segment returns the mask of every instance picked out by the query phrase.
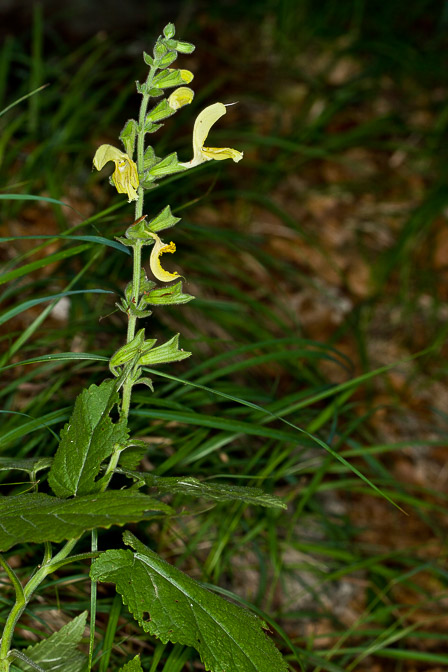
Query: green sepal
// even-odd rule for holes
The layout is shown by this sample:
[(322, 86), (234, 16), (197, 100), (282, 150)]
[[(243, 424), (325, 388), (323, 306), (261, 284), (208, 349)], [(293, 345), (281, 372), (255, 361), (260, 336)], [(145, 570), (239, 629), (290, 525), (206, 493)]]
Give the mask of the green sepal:
[(156, 342), (156, 338), (145, 342), (145, 329), (140, 329), (131, 342), (127, 343), (114, 353), (109, 362), (109, 367), (111, 372), (114, 376), (118, 376), (117, 367), (121, 366), (136, 359), (150, 350)]
[(188, 302), (195, 298), (194, 296), (182, 293), (182, 281), (178, 281), (177, 283), (164, 287), (153, 289), (141, 297), (141, 302), (145, 305), (174, 305), (183, 304)]
[(174, 39), (170, 39), (165, 42), (168, 48), (175, 49), (178, 53), (191, 54), (195, 49), (195, 45), (187, 42), (179, 41)]
[(170, 66), (177, 58), (177, 52), (175, 51), (169, 51), (164, 57), (159, 60), (158, 66), (160, 69), (164, 69)]
[[(157, 285), (152, 281), (148, 279), (145, 271), (142, 267), (140, 274), (140, 281), (139, 285), (140, 289), (140, 293), (147, 292), (153, 289)], [(132, 302), (133, 294), (133, 283), (129, 282), (125, 289), (125, 297), (127, 302), (130, 303)]]
[(153, 219), (146, 225), (148, 230), (154, 233), (165, 229), (170, 228), (182, 219), (172, 215), (170, 206), (168, 205)]
[(151, 66), (154, 64), (154, 60), (150, 55), (145, 52), (143, 52), (143, 58), (146, 65)]
[(135, 83), (136, 84), (136, 88), (137, 92), (141, 94), (145, 94), (146, 92), (146, 88), (145, 84), (140, 84), (140, 83), (137, 79)]
[(158, 364), (180, 361), (190, 356), (193, 353), (180, 350), (178, 349), (179, 334), (177, 334), (162, 345), (155, 348), (144, 354), (139, 358), (138, 363), (139, 366), (150, 366)]
[(152, 178), (156, 178), (171, 174), (182, 171), (186, 170), (188, 168), (178, 162), (177, 152), (173, 152), (175, 153), (170, 154), (155, 165), (150, 168), (149, 171), (145, 172), (144, 179)]
[(158, 131), (163, 125), (164, 124), (155, 124), (150, 121), (146, 120), (145, 122), (144, 129), (144, 133), (154, 133)]
[(163, 95), (163, 89), (160, 89), (153, 87), (149, 89), (146, 89), (145, 87), (145, 92), (151, 97), (159, 97)]
[(160, 160), (155, 154), (153, 147), (149, 145), (146, 149), (144, 153), (144, 170), (146, 171), (152, 167), (159, 160)]
[(166, 98), (162, 100), (146, 115), (145, 126), (148, 120), (152, 123), (160, 121), (165, 119), (175, 114), (175, 110), (170, 107)]
[(168, 71), (163, 71), (157, 74), (154, 78), (152, 82), (152, 87), (157, 90), (179, 86), (185, 86), (186, 82), (182, 77), (180, 69), (175, 69)]
[[(161, 38), (159, 38), (156, 43), (153, 50), (154, 58), (158, 61), (163, 58), (168, 51), (168, 49), (163, 42)], [(158, 67), (158, 62), (157, 65)]]
[(129, 119), (125, 124), (119, 136), (119, 138), (123, 144), (126, 154), (132, 159), (133, 154), (134, 152), (136, 135), (138, 127), (137, 122), (133, 119)]
[(174, 24), (170, 22), (164, 27), (163, 32), (164, 37), (170, 39), (168, 38), (173, 38), (175, 34), (175, 28)]

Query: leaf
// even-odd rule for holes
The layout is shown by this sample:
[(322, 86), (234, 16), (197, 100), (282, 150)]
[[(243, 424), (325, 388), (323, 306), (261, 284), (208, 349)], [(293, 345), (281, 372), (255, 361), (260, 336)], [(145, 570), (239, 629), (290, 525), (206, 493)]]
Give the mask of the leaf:
[(131, 661), (130, 661), (120, 668), (119, 672), (143, 672), (140, 661), (140, 657), (138, 653)]
[(240, 486), (215, 483), (206, 483), (192, 477), (161, 477), (154, 474), (134, 471), (126, 471), (126, 475), (131, 476), (139, 480), (143, 480), (147, 486), (157, 488), (159, 493), (183, 494), (195, 497), (200, 497), (217, 501), (240, 501), (245, 503), (267, 507), (286, 509), (287, 505), (280, 497), (266, 493), (258, 488)]
[(52, 458), (46, 457), (42, 457), (26, 458), (22, 459), (18, 458), (0, 457), (0, 471), (7, 471), (15, 469), (16, 470), (24, 471), (30, 474), (36, 474), (40, 471), (47, 469), (52, 465)]
[(262, 630), (267, 625), (256, 616), (204, 588), (185, 574), (165, 561), (127, 532), (123, 536), (125, 542), (136, 550), (112, 550), (104, 552), (91, 566), (92, 580), (113, 582), (123, 601), (144, 631), (156, 636), (164, 643), (171, 642), (193, 647), (198, 650), (206, 670), (218, 672), (287, 672), (287, 665), (273, 643)]
[(113, 525), (122, 525), (151, 517), (155, 512), (165, 514), (173, 512), (171, 507), (148, 496), (128, 490), (118, 490), (70, 499), (61, 499), (42, 493), (28, 493), (0, 498), (0, 551), (6, 551), (16, 544), (29, 542), (42, 543), (46, 541), (58, 542), (78, 537), (86, 531), (99, 527), (108, 528)]
[[(86, 664), (87, 660), (86, 656), (76, 649), (83, 636), (86, 624), (87, 616), (87, 610), (69, 622), (59, 630), (46, 639), (22, 651), (26, 657), (38, 665), (47, 672), (59, 670), (63, 669), (66, 672), (80, 672)], [(16, 662), (19, 668), (25, 672), (30, 672), (34, 668), (22, 660)]]
[(93, 385), (81, 393), (76, 400), (74, 409), (70, 419), (61, 432), (61, 441), (57, 450), (49, 476), (49, 483), (54, 493), (59, 497), (66, 497), (74, 495), (85, 495), (99, 491), (102, 481), (94, 481), (100, 470), (102, 461), (111, 455), (116, 444), (122, 444), (126, 442), (128, 435), (127, 425), (123, 422), (113, 423), (109, 415), (111, 409), (118, 399), (118, 395), (114, 380), (106, 380), (99, 386)]

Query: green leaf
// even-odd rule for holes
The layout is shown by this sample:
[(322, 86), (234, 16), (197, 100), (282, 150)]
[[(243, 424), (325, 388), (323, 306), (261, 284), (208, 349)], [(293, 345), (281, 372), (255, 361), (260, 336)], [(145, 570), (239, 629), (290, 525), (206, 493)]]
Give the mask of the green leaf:
[(133, 659), (120, 668), (119, 672), (143, 672), (140, 661), (140, 656), (136, 655)]
[[(87, 610), (69, 622), (59, 630), (46, 639), (26, 649), (22, 652), (28, 658), (47, 672), (51, 672), (62, 669), (66, 672), (80, 672), (86, 664), (88, 658), (76, 649), (80, 643), (84, 633), (87, 617)], [(16, 664), (25, 672), (31, 672), (34, 668), (21, 660)]]
[(148, 352), (143, 354), (138, 361), (138, 365), (142, 366), (166, 363), (177, 361), (180, 361), (190, 356), (192, 353), (178, 349), (179, 334), (177, 334), (162, 345), (152, 349)]
[(146, 65), (152, 66), (154, 61), (153, 62), (153, 58), (150, 55), (145, 52), (143, 52), (143, 58)]
[(154, 233), (165, 229), (170, 228), (180, 221), (181, 218), (176, 217), (172, 214), (170, 206), (168, 205), (153, 219), (148, 222), (147, 227), (150, 231)]
[(163, 643), (171, 642), (193, 647), (198, 650), (206, 670), (214, 672), (286, 672), (288, 667), (273, 643), (262, 630), (267, 624), (251, 613), (227, 601), (204, 588), (188, 576), (165, 561), (127, 532), (123, 536), (125, 542), (134, 548), (134, 552), (127, 550), (112, 550), (104, 552), (91, 566), (91, 576), (94, 580), (114, 583), (124, 603), (145, 632), (160, 638)]
[(6, 551), (16, 544), (33, 542), (42, 543), (46, 541), (59, 542), (81, 536), (85, 531), (100, 527), (107, 528), (113, 525), (123, 525), (130, 522), (136, 522), (153, 516), (154, 512), (166, 514), (173, 512), (169, 506), (148, 496), (128, 490), (117, 490), (69, 499), (61, 499), (41, 493), (28, 493), (0, 498), (0, 551)]
[(239, 486), (217, 483), (206, 483), (192, 477), (161, 477), (150, 473), (126, 471), (126, 474), (140, 480), (144, 480), (147, 486), (157, 488), (159, 493), (183, 494), (195, 497), (200, 497), (217, 501), (239, 501), (250, 504), (281, 509), (285, 509), (288, 507), (281, 498), (264, 492), (258, 488)]
[(124, 146), (126, 154), (132, 159), (134, 151), (136, 135), (138, 126), (137, 122), (133, 119), (129, 119), (125, 124), (119, 136), (119, 138), (122, 142)]
[(182, 293), (182, 281), (178, 281), (178, 282), (170, 286), (153, 289), (144, 295), (143, 295), (141, 300), (144, 305), (150, 304), (151, 305), (174, 305), (187, 303), (195, 298), (194, 296)]
[(74, 495), (85, 495), (99, 491), (102, 481), (95, 481), (103, 461), (113, 453), (116, 444), (125, 444), (128, 436), (128, 430), (125, 422), (120, 421), (113, 423), (109, 415), (112, 408), (118, 400), (115, 380), (106, 380), (99, 386), (93, 385), (81, 393), (76, 400), (74, 409), (69, 421), (61, 432), (61, 441), (57, 450), (49, 476), (49, 483), (54, 493), (59, 497), (68, 497)]
[(52, 463), (52, 458), (48, 457), (42, 457), (26, 458), (22, 459), (18, 458), (0, 457), (0, 471), (18, 470), (26, 472), (30, 474), (36, 474), (40, 471), (49, 469)]
[(179, 163), (178, 160), (177, 153), (175, 152), (166, 157), (149, 169), (148, 173), (146, 177), (151, 177), (155, 178), (182, 171), (187, 170), (187, 168)]

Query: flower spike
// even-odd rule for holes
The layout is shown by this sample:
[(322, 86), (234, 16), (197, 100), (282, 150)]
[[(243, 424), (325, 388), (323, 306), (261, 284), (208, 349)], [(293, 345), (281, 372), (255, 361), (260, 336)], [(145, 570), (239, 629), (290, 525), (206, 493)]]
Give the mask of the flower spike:
[(126, 193), (128, 197), (128, 202), (134, 201), (138, 199), (137, 189), (139, 185), (139, 181), (137, 167), (135, 163), (128, 155), (116, 148), (108, 144), (104, 144), (99, 147), (96, 152), (93, 161), (93, 165), (97, 170), (101, 170), (107, 162), (113, 161), (115, 165), (115, 169), (112, 175), (112, 180), (119, 194), (120, 193)]
[(150, 259), (150, 268), (155, 278), (163, 282), (169, 282), (181, 276), (177, 272), (171, 273), (162, 268), (160, 261), (161, 254), (166, 253), (174, 253), (176, 249), (174, 242), (167, 244), (163, 243), (159, 237), (153, 233), (149, 233), (154, 239), (154, 245), (151, 252)]
[(193, 158), (189, 163), (180, 164), (190, 168), (210, 160), (222, 160), (230, 158), (235, 162), (239, 162), (243, 157), (243, 153), (231, 148), (222, 148), (204, 147), (204, 143), (213, 124), (222, 116), (226, 113), (226, 106), (221, 103), (216, 103), (204, 109), (197, 117), (194, 125), (193, 134)]

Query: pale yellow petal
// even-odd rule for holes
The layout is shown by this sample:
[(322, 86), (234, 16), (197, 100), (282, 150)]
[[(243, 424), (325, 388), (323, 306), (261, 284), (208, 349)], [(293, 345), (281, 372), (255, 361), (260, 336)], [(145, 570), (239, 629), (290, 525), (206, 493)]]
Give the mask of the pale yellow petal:
[(230, 158), (235, 162), (239, 162), (243, 157), (243, 152), (230, 148), (211, 148), (203, 147), (202, 153), (207, 159), (222, 160)]
[(202, 148), (212, 126), (216, 121), (226, 113), (226, 108), (224, 104), (220, 103), (216, 103), (209, 106), (200, 113), (196, 119), (193, 131), (193, 159), (192, 163), (195, 165), (202, 162), (208, 158), (202, 158)]
[(118, 193), (126, 193), (128, 196), (128, 202), (130, 202), (138, 199), (137, 189), (139, 185), (138, 173), (136, 164), (125, 154), (123, 159), (115, 162), (115, 170), (112, 176), (113, 181)]
[(169, 96), (168, 101), (170, 108), (176, 110), (186, 105), (191, 103), (194, 97), (194, 91), (188, 87), (179, 87)]
[(137, 167), (134, 161), (126, 154), (113, 146), (104, 144), (100, 146), (96, 152), (93, 161), (94, 166), (97, 170), (101, 170), (107, 162), (112, 161), (115, 165), (115, 169), (112, 176), (112, 180), (119, 194), (125, 192), (128, 196), (128, 203), (138, 199), (137, 189), (139, 185), (139, 181)]
[(130, 160), (126, 154), (115, 147), (108, 144), (102, 144), (97, 150), (94, 157), (93, 162), (94, 167), (98, 170), (101, 170), (108, 161), (118, 161), (122, 160), (126, 158)]
[(192, 72), (188, 70), (184, 69), (180, 69), (182, 70), (179, 70), (182, 80), (186, 82), (187, 84), (191, 82), (193, 80), (194, 76)]
[(156, 234), (151, 234), (155, 241), (150, 256), (150, 268), (155, 278), (163, 282), (168, 282), (180, 276), (177, 272), (171, 273), (162, 268), (160, 261), (161, 254), (166, 253), (174, 253), (176, 249), (175, 243), (164, 244)]

